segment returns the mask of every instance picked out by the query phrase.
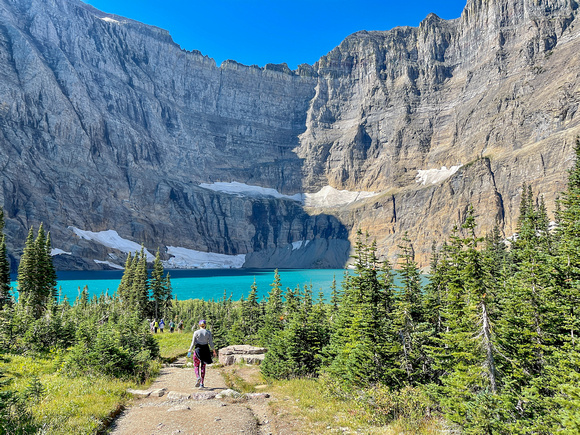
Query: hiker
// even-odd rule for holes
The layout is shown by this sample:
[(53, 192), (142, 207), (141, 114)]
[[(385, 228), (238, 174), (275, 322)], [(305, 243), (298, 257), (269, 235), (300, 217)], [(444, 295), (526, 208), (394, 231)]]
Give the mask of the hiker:
[(159, 324), (155, 318), (154, 320), (154, 332), (156, 335), (157, 331), (157, 330), (159, 326)]
[(183, 330), (183, 322), (180, 318), (180, 320), (178, 324), (178, 331), (180, 334)]
[(154, 321), (153, 319), (150, 323), (150, 332), (153, 333), (154, 331)]
[(196, 387), (204, 388), (204, 383), (206, 364), (211, 364), (212, 360), (210, 352), (210, 348), (213, 352), (213, 356), (217, 358), (217, 356), (214, 346), (211, 332), (206, 329), (206, 321), (202, 319), (199, 322), (199, 329), (194, 332), (191, 345), (188, 351), (188, 357), (192, 356), (191, 352), (194, 348), (193, 360), (195, 373), (197, 378)]
[(174, 324), (173, 320), (170, 320), (169, 326), (170, 328), (170, 333), (173, 333), (174, 331), (175, 324)]
[(163, 317), (160, 321), (159, 326), (161, 334), (162, 333), (164, 332), (164, 328), (165, 324)]

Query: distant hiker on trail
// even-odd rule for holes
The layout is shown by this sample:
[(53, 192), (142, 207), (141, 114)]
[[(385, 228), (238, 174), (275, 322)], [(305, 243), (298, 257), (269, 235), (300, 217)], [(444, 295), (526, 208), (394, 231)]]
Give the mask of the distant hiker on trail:
[(159, 326), (161, 334), (162, 333), (164, 332), (164, 328), (165, 324), (163, 317), (160, 321)]
[(188, 357), (192, 357), (191, 350), (195, 349), (193, 356), (195, 374), (197, 378), (196, 387), (204, 388), (204, 383), (206, 364), (211, 364), (212, 360), (210, 352), (210, 348), (213, 352), (213, 356), (217, 358), (217, 355), (213, 343), (212, 335), (210, 331), (206, 330), (206, 321), (202, 319), (199, 322), (200, 329), (196, 330), (193, 335), (192, 342), (188, 351)]
[(154, 331), (154, 321), (153, 319), (150, 323), (150, 332), (153, 333)]
[(184, 321), (180, 320), (177, 327), (178, 328), (178, 332), (181, 333), (183, 330), (183, 322)]
[(154, 323), (154, 333), (157, 333), (157, 330), (159, 326), (159, 324), (155, 318)]
[(170, 333), (173, 333), (174, 331), (175, 324), (174, 324), (173, 320), (170, 320), (169, 326), (170, 328)]

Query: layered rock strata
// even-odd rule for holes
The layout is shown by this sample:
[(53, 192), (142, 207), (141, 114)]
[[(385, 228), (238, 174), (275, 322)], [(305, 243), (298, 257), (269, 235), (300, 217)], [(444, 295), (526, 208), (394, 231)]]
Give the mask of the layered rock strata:
[[(69, 254), (58, 255), (59, 268), (97, 268), (106, 259), (120, 264), (124, 253), (77, 237), (70, 227), (93, 231), (115, 230), (123, 237), (143, 244), (152, 251), (170, 246), (234, 255), (246, 253), (247, 265), (281, 267), (340, 267), (346, 261), (355, 229), (362, 228), (378, 239), (380, 253), (393, 261), (401, 235), (408, 230), (422, 266), (426, 264), (432, 240), (441, 241), (464, 215), (469, 202), (475, 206), (482, 233), (497, 221), (508, 236), (514, 231), (522, 182), (545, 194), (549, 209), (565, 184), (574, 138), (580, 133), (578, 120), (580, 47), (577, 2), (568, 0), (469, 0), (460, 18), (448, 22), (430, 14), (418, 28), (400, 27), (389, 31), (357, 32), (313, 66), (303, 65), (291, 72), (285, 65), (245, 66), (228, 60), (219, 67), (202, 53), (180, 50), (166, 31), (99, 11), (76, 0), (0, 0), (0, 201), (6, 212), (9, 249), (15, 263), (29, 227), (44, 222), (51, 232), (54, 246)], [(278, 190), (281, 194), (312, 193), (328, 186), (341, 190), (373, 192), (377, 195), (335, 206), (308, 207), (284, 197), (234, 195), (199, 186), (217, 182), (236, 182)], [(416, 176), (430, 170), (446, 175), (429, 179)], [(293, 250), (298, 241), (313, 241)]]

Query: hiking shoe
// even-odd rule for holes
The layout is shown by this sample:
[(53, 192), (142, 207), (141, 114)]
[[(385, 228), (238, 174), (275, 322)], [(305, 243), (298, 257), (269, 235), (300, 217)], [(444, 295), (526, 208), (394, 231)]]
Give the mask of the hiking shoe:
[(200, 384), (199, 387), (201, 389), (205, 388), (203, 384)]
[(203, 384), (201, 384), (201, 380), (199, 377), (196, 382), (195, 387), (201, 387), (199, 386)]

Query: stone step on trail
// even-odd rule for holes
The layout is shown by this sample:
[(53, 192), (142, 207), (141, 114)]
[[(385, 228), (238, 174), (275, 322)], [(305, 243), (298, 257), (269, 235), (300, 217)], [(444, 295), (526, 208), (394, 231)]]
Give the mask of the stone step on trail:
[(206, 389), (195, 388), (196, 376), (193, 368), (182, 368), (177, 365), (186, 362), (184, 358), (175, 365), (163, 367), (158, 377), (147, 390), (131, 390), (135, 397), (128, 408), (111, 424), (110, 433), (119, 435), (142, 434), (166, 435), (173, 434), (252, 434), (259, 435), (271, 432), (269, 428), (259, 426), (259, 421), (246, 401), (231, 403), (231, 399), (225, 401), (215, 398), (222, 392), (228, 389), (218, 369), (211, 366), (207, 367), (205, 381)]

